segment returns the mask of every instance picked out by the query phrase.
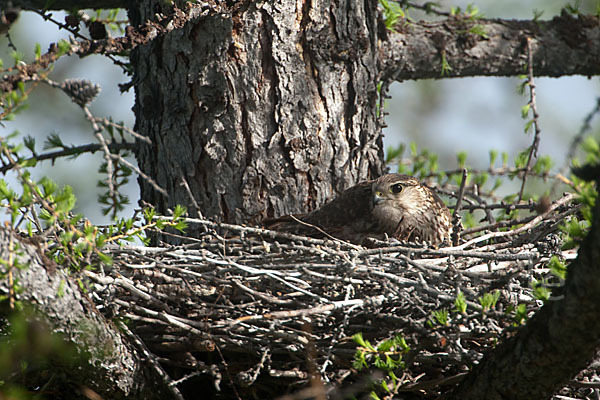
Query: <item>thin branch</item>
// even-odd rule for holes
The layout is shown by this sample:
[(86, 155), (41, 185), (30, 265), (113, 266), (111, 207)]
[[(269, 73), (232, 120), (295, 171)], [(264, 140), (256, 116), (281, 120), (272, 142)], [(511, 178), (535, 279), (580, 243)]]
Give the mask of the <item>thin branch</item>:
[(461, 208), (466, 183), (467, 179), (467, 170), (463, 167), (462, 173), (462, 177), (456, 203), (454, 208), (453, 215), (452, 226), (453, 224), (452, 235), (452, 244), (456, 246), (460, 240), (460, 236), (461, 222), (459, 213)]
[[(38, 161), (43, 161), (50, 160), (53, 162), (59, 158), (79, 155), (84, 153), (88, 153), (92, 154), (103, 149), (102, 144), (85, 144), (87, 145), (71, 146), (66, 147), (62, 150), (41, 154), (37, 154), (31, 157), (20, 160), (17, 162), (27, 162), (35, 160)], [(111, 142), (106, 144), (109, 150), (113, 151), (130, 150), (134, 150), (136, 147), (135, 143), (125, 142)], [(8, 164), (0, 167), (0, 173), (4, 174), (5, 173), (13, 168), (13, 166)]]
[(144, 179), (158, 192), (164, 196), (168, 197), (168, 192), (164, 189), (155, 181), (148, 175), (143, 172), (136, 166), (128, 161), (119, 154), (109, 153), (109, 157), (114, 160), (116, 160), (126, 165), (134, 171)]
[(440, 16), (450, 16), (450, 12), (437, 10), (435, 8), (440, 6), (434, 2), (427, 2), (423, 4), (419, 4), (404, 0), (399, 0), (398, 3), (403, 6), (418, 9), (423, 11), (428, 14), (434, 14)]
[(534, 137), (532, 145), (531, 145), (525, 170), (523, 175), (521, 187), (518, 196), (518, 201), (521, 201), (523, 194), (527, 176), (531, 169), (533, 158), (537, 157), (538, 147), (539, 147), (541, 130), (538, 123), (539, 115), (537, 111), (535, 85), (533, 71), (533, 54), (531, 44), (532, 39), (528, 37), (526, 43), (527, 43), (528, 65), (528, 80), (527, 84), (529, 88), (530, 98), (529, 104), (533, 115)]
[(564, 196), (549, 207), (543, 214), (539, 215), (524, 225), (516, 229), (504, 232), (493, 232), (477, 237), (459, 246), (454, 247), (453, 249), (462, 250), (476, 244), (493, 238), (505, 236), (513, 236), (518, 234), (531, 228), (543, 220), (549, 214), (559, 207), (569, 203), (575, 198), (575, 194), (569, 193)]
[(87, 106), (82, 106), (82, 108), (86, 117), (91, 124), (94, 131), (94, 135), (98, 140), (104, 153), (104, 159), (106, 160), (107, 164), (106, 170), (107, 174), (106, 182), (108, 186), (109, 192), (109, 196), (112, 198), (113, 204), (118, 204), (117, 192), (115, 188), (114, 173), (114, 168), (110, 150), (109, 150), (106, 142), (102, 134), (103, 129), (101, 127), (94, 118), (92, 114)]
[(116, 123), (106, 118), (102, 118), (94, 117), (94, 120), (98, 123), (102, 124), (106, 127), (110, 126), (119, 129), (121, 129), (135, 137), (137, 139), (148, 144), (152, 144), (152, 142), (149, 138), (138, 133), (132, 129), (125, 126), (126, 125)]

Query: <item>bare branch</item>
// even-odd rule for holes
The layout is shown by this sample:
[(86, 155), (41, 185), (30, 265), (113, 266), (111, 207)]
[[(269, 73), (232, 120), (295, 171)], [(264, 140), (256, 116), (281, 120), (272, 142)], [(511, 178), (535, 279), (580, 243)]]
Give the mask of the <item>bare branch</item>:
[(528, 123), (532, 122), (534, 129), (534, 135), (533, 142), (529, 149), (528, 157), (524, 173), (523, 172), (522, 182), (518, 196), (518, 201), (521, 201), (526, 183), (527, 176), (531, 169), (533, 160), (537, 155), (540, 139), (541, 130), (539, 126), (539, 115), (537, 110), (536, 97), (533, 68), (533, 58), (531, 46), (531, 38), (527, 38), (526, 41), (527, 45), (528, 63), (528, 76), (527, 85), (529, 88), (530, 98), (528, 106), (529, 106), (532, 112), (533, 116), (532, 120)]

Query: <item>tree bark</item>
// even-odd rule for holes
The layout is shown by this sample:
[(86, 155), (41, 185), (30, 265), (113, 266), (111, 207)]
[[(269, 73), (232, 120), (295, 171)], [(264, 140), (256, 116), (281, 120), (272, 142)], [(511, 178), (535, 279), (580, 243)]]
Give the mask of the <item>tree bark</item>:
[[(157, 206), (163, 212), (177, 204), (188, 205), (192, 213), (228, 222), (256, 222), (265, 217), (303, 211), (313, 208), (354, 183), (383, 174), (384, 169), (380, 128), (377, 124), (377, 16), (375, 0), (360, 1), (349, 0), (340, 2), (248, 2), (236, 9), (231, 17), (212, 15), (197, 18), (146, 46), (139, 47), (132, 55), (136, 78), (136, 130), (152, 139), (153, 146), (141, 146), (137, 155), (141, 168), (169, 193), (168, 199), (157, 193), (145, 180), (140, 180), (142, 199)], [(158, 3), (144, 2), (140, 11), (141, 21), (153, 17)]]
[[(44, 256), (38, 245), (19, 238), (4, 229), (0, 228), (0, 259), (6, 261), (13, 259), (23, 268), (12, 267), (13, 278), (20, 288), (16, 300), (32, 306), (45, 323), (49, 325), (53, 332), (60, 332), (66, 340), (76, 345), (82, 357), (78, 368), (66, 371), (70, 383), (81, 387), (88, 386), (105, 398), (121, 399), (126, 397), (155, 399), (170, 398), (169, 394), (156, 381), (156, 374), (151, 372), (148, 366), (141, 362), (141, 357), (121, 335), (114, 325), (108, 321), (97, 311), (95, 306), (81, 291), (76, 282), (53, 262)], [(9, 296), (9, 279), (1, 279), (0, 284), (0, 295)], [(0, 272), (4, 277), (8, 272), (3, 263), (0, 267)]]
[[(387, 33), (380, 46), (381, 78), (392, 77), (399, 80), (414, 79), (477, 76), (514, 76), (522, 74), (528, 58), (526, 41), (530, 39), (533, 56), (533, 69), (536, 76), (556, 77), (575, 74), (592, 76), (600, 74), (600, 22), (597, 16), (573, 16), (564, 12), (548, 21), (504, 20), (470, 20), (455, 18), (433, 23), (415, 22), (399, 24), (397, 33)], [(442, 56), (450, 68), (442, 72)], [(484, 34), (469, 33), (476, 25)]]

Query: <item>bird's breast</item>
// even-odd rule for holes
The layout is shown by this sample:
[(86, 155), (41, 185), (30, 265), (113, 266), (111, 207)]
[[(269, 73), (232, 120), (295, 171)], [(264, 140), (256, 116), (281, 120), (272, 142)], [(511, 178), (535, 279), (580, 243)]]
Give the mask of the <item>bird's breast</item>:
[(386, 233), (389, 235), (394, 235), (399, 225), (402, 221), (406, 214), (406, 212), (399, 208), (388, 205), (385, 202), (374, 206), (372, 211), (373, 219), (376, 223), (376, 229), (381, 233)]

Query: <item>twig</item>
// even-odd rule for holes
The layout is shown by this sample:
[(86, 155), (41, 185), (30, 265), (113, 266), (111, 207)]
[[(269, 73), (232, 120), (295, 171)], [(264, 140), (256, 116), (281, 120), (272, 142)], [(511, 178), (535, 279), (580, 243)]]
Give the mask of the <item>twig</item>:
[(462, 177), (457, 199), (453, 213), (453, 218), (452, 223), (453, 227), (452, 232), (452, 242), (454, 246), (458, 245), (460, 238), (461, 219), (459, 214), (461, 207), (464, 194), (464, 191), (467, 179), (467, 169), (463, 167), (462, 173)]
[[(197, 213), (200, 218), (204, 218), (203, 217), (200, 206), (198, 204), (191, 190), (187, 181), (184, 176), (179, 177), (181, 181), (180, 185), (184, 187), (193, 206)], [(203, 228), (206, 229), (206, 228), (203, 224)]]
[(334, 241), (343, 243), (348, 246), (351, 247), (358, 249), (359, 247), (347, 241), (342, 240), (333, 236), (326, 232), (324, 230), (317, 226), (306, 222), (299, 219), (295, 216), (294, 215), (290, 215), (291, 218), (296, 222), (300, 224), (308, 227), (322, 234), (328, 238)]
[[(400, 380), (407, 390), (426, 390), (428, 394), (439, 395), (449, 383), (481, 357), (485, 350), (502, 338), (502, 327), (514, 324), (514, 314), (505, 310), (524, 303), (529, 314), (539, 309), (529, 283), (534, 279), (541, 281), (550, 273), (546, 263), (553, 254), (567, 261), (575, 256), (574, 250), (562, 250), (551, 233), (558, 222), (578, 207), (570, 194), (555, 202), (544, 214), (511, 221), (510, 224), (525, 224), (512, 232), (495, 232), (505, 249), (468, 241), (465, 248), (452, 247), (436, 249), (408, 244), (371, 249), (349, 247), (343, 243), (272, 232), (261, 228), (219, 223), (200, 219), (187, 219), (206, 228), (207, 233), (193, 238), (179, 237), (186, 244), (167, 248), (137, 246), (111, 247), (105, 250), (115, 260), (109, 276), (93, 281), (91, 299), (104, 306), (107, 298), (118, 307), (120, 315), (131, 322), (129, 326), (158, 358), (161, 365), (189, 368), (182, 360), (182, 352), (191, 349), (195, 352), (218, 351), (213, 367), (219, 369), (235, 387), (240, 398), (246, 398), (250, 390), (269, 384), (282, 377), (298, 381), (319, 375), (330, 396), (339, 387), (349, 388), (350, 367), (357, 349), (350, 337), (359, 331), (374, 345), (400, 334), (414, 351)], [(432, 312), (454, 309), (459, 289), (468, 307), (462, 312), (448, 312), (448, 324), (437, 323)], [(481, 306), (481, 297), (496, 290), (502, 295), (493, 309)], [(201, 365), (202, 374), (219, 385), (220, 378)], [(320, 351), (310, 352), (312, 365), (303, 362), (311, 342)], [(472, 203), (466, 186), (461, 209)], [(301, 330), (304, 323), (311, 323), (312, 333)], [(484, 193), (476, 205), (488, 208), (480, 202), (488, 199)], [(512, 206), (498, 203), (499, 209)], [(483, 234), (481, 241), (491, 238)], [(208, 340), (213, 346), (201, 344)]]
[[(215, 222), (203, 219), (191, 218), (185, 218), (185, 221), (189, 223), (195, 223), (208, 226), (217, 229), (225, 229), (240, 232), (244, 232), (263, 235), (267, 237), (290, 240), (296, 240), (311, 244), (323, 245), (327, 243), (327, 241), (289, 233), (270, 230), (264, 228), (250, 227), (224, 223)], [(347, 244), (347, 242), (337, 241), (340, 244), (353, 249), (361, 249), (358, 246)], [(170, 217), (161, 217), (166, 219), (170, 219)]]
[(105, 127), (110, 126), (119, 129), (121, 129), (135, 137), (137, 139), (148, 144), (152, 144), (152, 142), (149, 138), (138, 133), (132, 129), (125, 126), (126, 125), (116, 123), (106, 118), (93, 117), (95, 121), (105, 126)]
[(331, 302), (331, 303), (307, 309), (294, 310), (290, 311), (277, 311), (262, 315), (255, 315), (240, 317), (236, 322), (246, 322), (250, 320), (275, 319), (279, 319), (327, 313), (335, 309), (346, 307), (368, 304), (377, 304), (382, 302), (386, 299), (382, 296), (376, 296), (372, 298), (347, 300)]
[[(87, 145), (71, 146), (66, 147), (62, 150), (41, 154), (37, 154), (31, 157), (23, 159), (22, 161), (26, 162), (35, 160), (40, 161), (50, 160), (54, 161), (59, 158), (82, 154), (83, 153), (90, 153), (92, 154), (100, 150), (104, 150), (102, 144), (85, 144)], [(111, 142), (106, 144), (110, 151), (132, 150), (136, 147), (134, 143), (126, 142)], [(9, 165), (5, 165), (0, 168), (0, 173), (5, 173), (13, 167)]]
[(113, 204), (118, 204), (117, 194), (115, 189), (114, 174), (114, 168), (112, 160), (110, 151), (104, 138), (102, 135), (102, 129), (95, 119), (91, 112), (87, 106), (82, 106), (82, 108), (86, 117), (91, 124), (94, 131), (95, 138), (97, 138), (104, 153), (104, 158), (107, 163), (106, 171), (108, 177), (106, 181), (109, 191), (109, 195), (113, 200)]
[(119, 154), (109, 153), (109, 157), (114, 160), (116, 160), (126, 165), (134, 171), (150, 184), (154, 189), (165, 197), (168, 197), (168, 192), (164, 189), (155, 181), (148, 175), (142, 171), (136, 166), (128, 161)]
[(493, 232), (480, 236), (469, 241), (459, 246), (454, 247), (453, 249), (460, 250), (464, 249), (475, 244), (488, 240), (492, 238), (506, 236), (513, 236), (518, 234), (531, 228), (544, 219), (548, 215), (552, 212), (557, 208), (569, 202), (574, 199), (575, 195), (570, 193), (558, 200), (542, 214), (534, 218), (530, 221), (522, 226), (516, 229), (510, 231), (502, 232)]
[(525, 170), (523, 176), (522, 183), (518, 197), (518, 201), (521, 201), (523, 194), (527, 176), (531, 169), (533, 158), (537, 156), (538, 146), (539, 148), (540, 136), (541, 130), (538, 123), (539, 115), (537, 111), (535, 85), (533, 71), (533, 52), (531, 46), (532, 39), (528, 37), (527, 40), (528, 64), (528, 83), (530, 95), (530, 99), (529, 104), (531, 108), (533, 115), (534, 137), (532, 145), (531, 145)]
[[(45, 20), (53, 23), (59, 27), (59, 29), (64, 29), (66, 30), (76, 37), (83, 40), (87, 42), (92, 42), (92, 40), (80, 34), (78, 30), (73, 28), (54, 19), (50, 15), (43, 11), (37, 10), (32, 10), (39, 15)], [(123, 62), (116, 59), (113, 55), (109, 54), (103, 54), (108, 58), (116, 65), (122, 68), (127, 73), (126, 66)]]
[(157, 357), (147, 348), (146, 344), (121, 321), (116, 321), (120, 329), (133, 343), (135, 343), (138, 349), (142, 354), (144, 359), (150, 364), (157, 374), (163, 381), (166, 385), (173, 396), (177, 399), (184, 400), (184, 397), (176, 386), (172, 384), (172, 380), (171, 378), (160, 365), (160, 364), (156, 359)]
[(464, 167), (462, 170), (462, 177), (456, 203), (454, 209), (453, 213), (453, 217), (456, 217), (461, 208), (463, 196), (467, 178), (467, 171)]
[(447, 17), (450, 16), (450, 12), (437, 10), (434, 8), (438, 7), (438, 4), (434, 2), (427, 2), (423, 4), (419, 4), (404, 0), (399, 0), (398, 3), (412, 8), (419, 9), (429, 14), (430, 13), (435, 14), (439, 16), (443, 16)]

